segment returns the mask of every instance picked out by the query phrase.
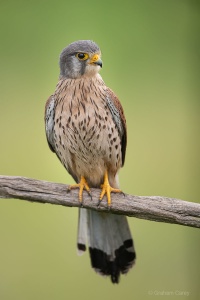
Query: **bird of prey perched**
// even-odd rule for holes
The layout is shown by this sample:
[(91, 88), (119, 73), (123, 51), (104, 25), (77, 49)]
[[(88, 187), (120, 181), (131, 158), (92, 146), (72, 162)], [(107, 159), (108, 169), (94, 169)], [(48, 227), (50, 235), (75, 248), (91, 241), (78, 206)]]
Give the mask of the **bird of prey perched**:
[[(106, 193), (109, 207), (111, 203), (111, 192), (119, 193), (118, 173), (120, 168), (124, 165), (127, 139), (126, 121), (122, 107), (117, 97), (111, 89), (107, 87), (99, 74), (99, 70), (102, 66), (101, 51), (97, 44), (90, 40), (79, 40), (68, 45), (62, 52), (60, 56), (60, 76), (54, 94), (50, 96), (46, 103), (45, 112), (45, 124), (47, 141), (51, 150), (55, 152), (62, 164), (77, 183), (68, 189), (79, 188), (79, 200), (82, 204), (82, 196), (84, 188), (90, 194), (90, 188), (97, 188), (101, 187), (100, 202)], [(127, 220), (125, 216), (99, 212), (80, 208), (77, 246), (79, 255), (85, 252), (88, 243), (92, 267), (98, 273), (105, 276), (110, 276), (113, 283), (118, 283), (120, 275), (127, 273), (134, 263), (136, 256), (133, 242)]]

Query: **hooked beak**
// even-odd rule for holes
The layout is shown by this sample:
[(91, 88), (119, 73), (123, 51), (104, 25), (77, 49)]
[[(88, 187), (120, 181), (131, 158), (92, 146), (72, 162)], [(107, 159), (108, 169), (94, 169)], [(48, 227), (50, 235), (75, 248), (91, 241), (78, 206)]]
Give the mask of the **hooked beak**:
[(89, 62), (90, 64), (94, 64), (100, 66), (102, 69), (102, 63), (103, 65), (101, 58), (100, 60), (100, 55), (96, 54), (94, 54), (90, 60)]

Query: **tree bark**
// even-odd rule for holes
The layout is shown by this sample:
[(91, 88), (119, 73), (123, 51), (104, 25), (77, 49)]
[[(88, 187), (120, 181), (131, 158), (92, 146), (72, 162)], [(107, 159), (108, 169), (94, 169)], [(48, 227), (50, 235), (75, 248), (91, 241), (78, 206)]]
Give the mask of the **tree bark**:
[[(92, 199), (84, 190), (83, 197), (83, 207), (92, 209), (103, 212), (120, 214), (147, 220), (184, 225), (187, 226), (200, 228), (200, 203), (187, 202), (182, 200), (159, 196), (139, 196), (124, 194), (112, 194), (112, 201), (111, 208), (108, 210), (106, 197), (105, 197), (98, 207), (100, 191), (99, 189), (91, 189), (92, 195)], [(68, 185), (49, 182), (16, 176), (0, 176), (0, 198), (12, 198), (41, 203), (46, 203), (71, 207), (79, 207), (80, 205), (78, 198), (78, 189), (74, 189), (67, 193), (67, 189)]]

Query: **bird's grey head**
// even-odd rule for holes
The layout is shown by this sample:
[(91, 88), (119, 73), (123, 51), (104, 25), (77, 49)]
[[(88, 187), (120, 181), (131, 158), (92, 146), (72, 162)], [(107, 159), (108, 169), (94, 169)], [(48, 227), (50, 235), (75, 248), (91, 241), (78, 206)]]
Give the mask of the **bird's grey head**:
[(84, 75), (89, 76), (94, 76), (99, 71), (102, 66), (101, 53), (100, 49), (97, 44), (90, 40), (78, 40), (80, 41), (73, 42), (62, 51), (60, 57), (60, 76), (63, 76), (67, 78), (79, 78)]

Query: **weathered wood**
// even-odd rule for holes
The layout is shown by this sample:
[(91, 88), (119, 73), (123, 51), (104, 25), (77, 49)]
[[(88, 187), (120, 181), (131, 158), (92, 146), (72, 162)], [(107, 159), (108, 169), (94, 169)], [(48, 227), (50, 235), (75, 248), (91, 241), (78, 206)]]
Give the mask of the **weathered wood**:
[[(98, 208), (98, 200), (100, 193), (100, 189), (91, 189), (92, 193), (92, 201), (88, 194), (84, 191), (83, 200), (83, 207), (93, 209), (99, 211), (105, 211), (109, 213), (116, 213), (153, 221), (177, 224), (200, 228), (200, 204), (167, 197), (155, 196), (134, 196), (126, 194), (112, 194), (112, 204), (110, 209), (108, 211), (106, 199), (103, 200)], [(80, 205), (78, 199), (78, 190), (76, 189), (67, 193), (67, 185), (38, 180), (22, 177), (4, 176), (0, 176), (0, 198), (12, 198), (24, 200), (41, 203), (46, 203), (66, 206), (71, 207), (79, 207)]]

